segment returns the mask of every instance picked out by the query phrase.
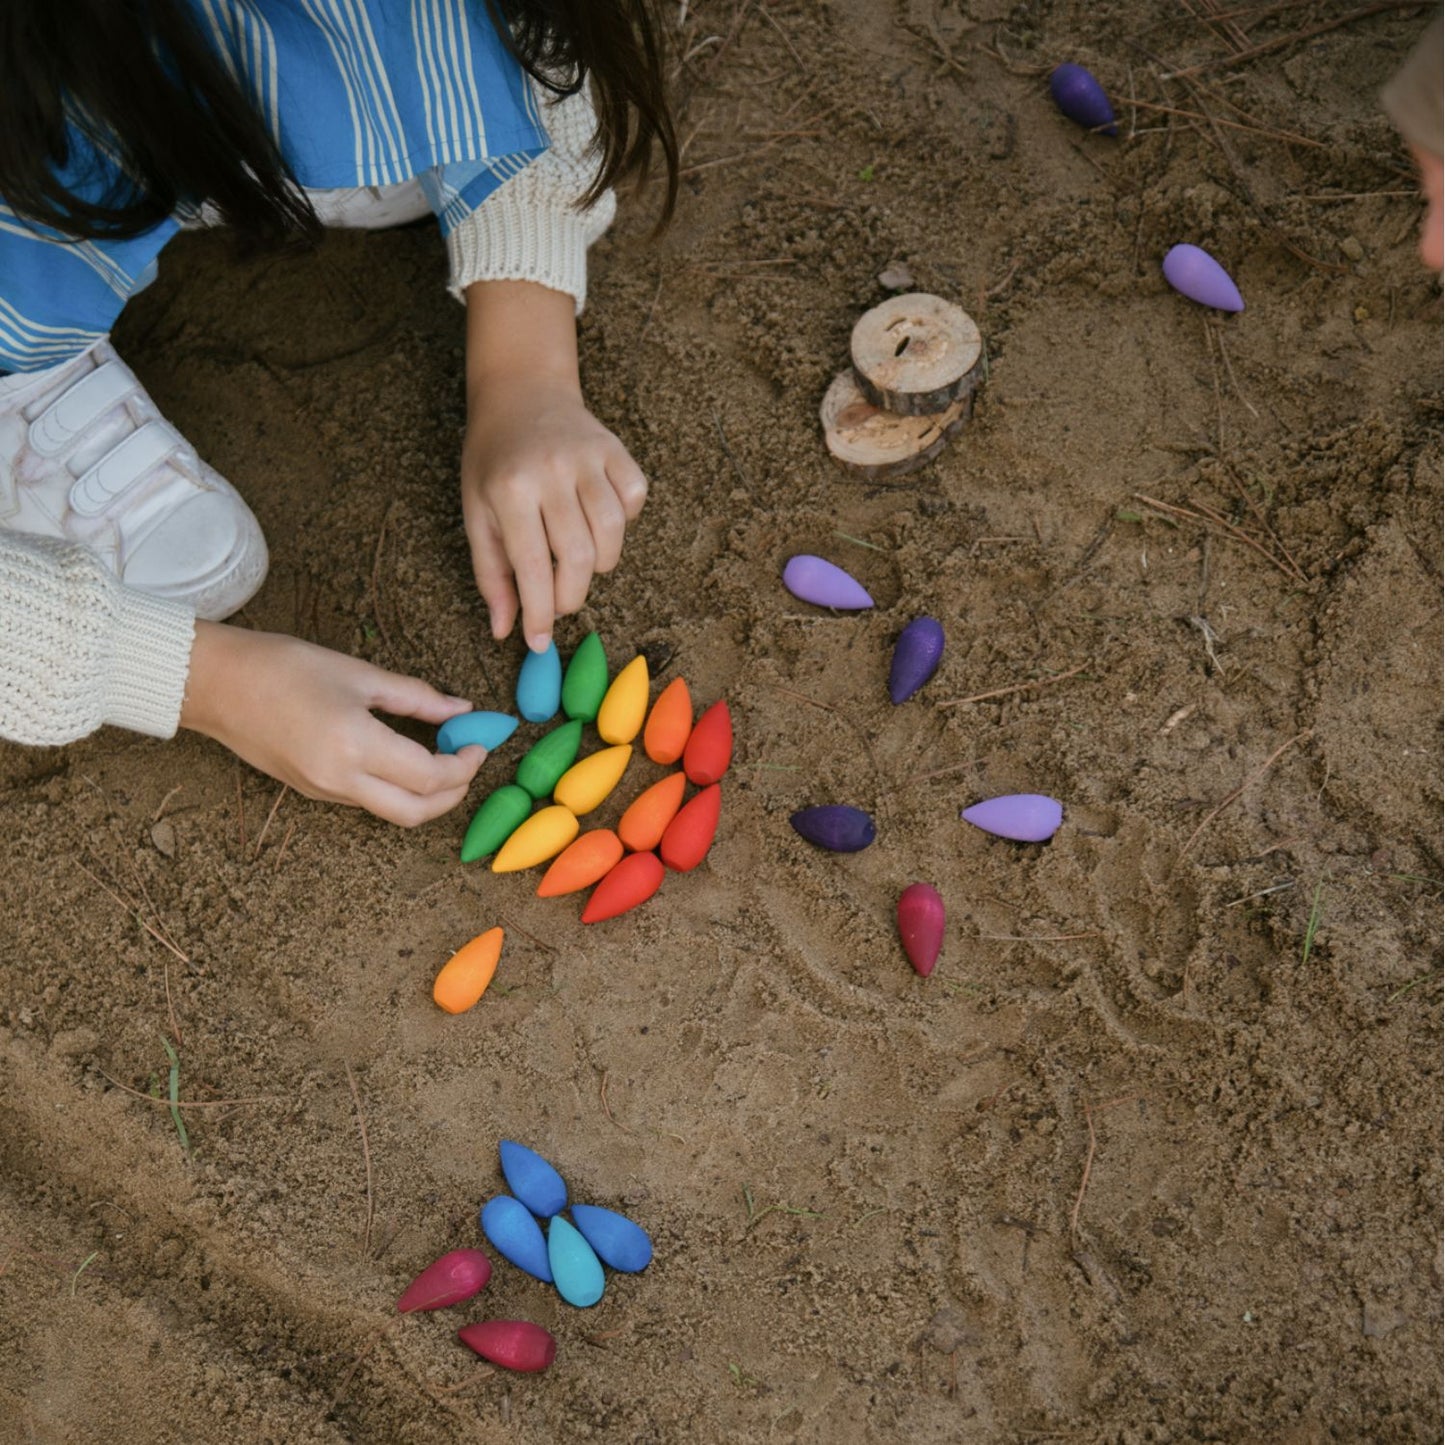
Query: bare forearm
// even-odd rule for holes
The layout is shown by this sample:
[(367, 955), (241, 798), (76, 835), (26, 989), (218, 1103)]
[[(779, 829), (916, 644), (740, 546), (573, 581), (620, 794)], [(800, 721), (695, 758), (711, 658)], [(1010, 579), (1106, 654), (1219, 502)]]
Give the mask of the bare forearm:
[(466, 288), (467, 320), (466, 372), (468, 402), (470, 407), (494, 392), (541, 381), (567, 386), (580, 394), (574, 303), (568, 295), (530, 281), (481, 281)]

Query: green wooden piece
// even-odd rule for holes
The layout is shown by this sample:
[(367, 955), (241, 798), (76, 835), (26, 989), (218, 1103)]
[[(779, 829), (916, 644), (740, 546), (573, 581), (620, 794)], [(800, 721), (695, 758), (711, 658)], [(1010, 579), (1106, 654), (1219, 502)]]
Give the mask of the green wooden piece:
[(485, 799), (469, 825), (463, 841), (460, 857), (463, 862), (475, 861), (496, 851), (531, 813), (533, 798), (520, 786), (509, 784), (498, 788)]
[(577, 719), (561, 725), (544, 735), (521, 760), (516, 771), (515, 780), (535, 801), (549, 796), (560, 778), (574, 762), (580, 747), (583, 724), (582, 720)]
[(569, 718), (590, 722), (595, 720), (608, 685), (607, 662), (604, 647), (598, 634), (594, 632), (588, 634), (578, 646), (567, 666), (562, 685), (562, 706)]

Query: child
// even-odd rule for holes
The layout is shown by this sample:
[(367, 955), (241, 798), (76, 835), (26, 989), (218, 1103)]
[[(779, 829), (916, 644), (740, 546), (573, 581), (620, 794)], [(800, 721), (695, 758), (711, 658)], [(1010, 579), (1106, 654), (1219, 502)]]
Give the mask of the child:
[(1445, 24), (1438, 18), (1429, 27), (1399, 72), (1388, 83), (1382, 97), (1385, 109), (1410, 147), (1418, 167), (1427, 207), (1420, 238), (1421, 258), (1430, 269), (1439, 272), (1445, 264), (1445, 211), (1445, 177), (1442, 173), (1442, 76), (1445, 72), (1441, 46), (1445, 44)]
[(498, 639), (520, 618), (528, 647), (545, 648), (555, 619), (582, 606), (593, 574), (612, 569), (647, 483), (622, 444), (585, 409), (578, 384), (575, 318), (585, 299), (585, 251), (612, 219), (616, 179), (645, 173), (654, 142), (666, 153), (669, 211), (676, 189), (676, 154), (648, 0), (3, 0), (0, 20), (0, 736), (30, 744), (63, 744), (108, 723), (163, 737), (192, 727), (306, 795), (360, 806), (404, 826), (431, 820), (462, 800), (484, 753), (438, 756), (378, 721), (371, 708), (436, 724), (470, 706), (417, 681), (294, 639), (219, 624), (261, 586), (268, 562), (263, 537), (244, 501), (165, 420), (107, 338), (123, 303), (152, 279), (161, 247), (185, 225), (229, 224), (249, 243), (313, 238), (322, 225), (390, 226), (435, 212), (447, 243), (453, 293), (465, 301), (467, 416), (461, 495), (475, 575)]

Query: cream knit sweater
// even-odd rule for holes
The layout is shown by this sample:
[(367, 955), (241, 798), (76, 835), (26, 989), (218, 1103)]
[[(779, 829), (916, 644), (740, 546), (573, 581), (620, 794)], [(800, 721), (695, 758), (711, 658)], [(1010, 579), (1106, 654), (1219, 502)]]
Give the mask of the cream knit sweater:
[[(7, 532), (0, 522), (0, 738), (33, 745), (65, 744), (108, 724), (170, 738), (178, 727), (195, 628), (190, 607), (148, 596), (120, 583), (90, 550), (74, 543)], [(586, 298), (586, 249), (606, 230), (616, 211), (611, 191), (585, 212), (575, 206), (596, 175), (595, 114), (585, 91), (542, 109), (551, 149), (503, 185), (449, 235), (450, 289), (460, 300), (465, 287), (480, 280), (528, 280), (573, 296), (580, 313)]]

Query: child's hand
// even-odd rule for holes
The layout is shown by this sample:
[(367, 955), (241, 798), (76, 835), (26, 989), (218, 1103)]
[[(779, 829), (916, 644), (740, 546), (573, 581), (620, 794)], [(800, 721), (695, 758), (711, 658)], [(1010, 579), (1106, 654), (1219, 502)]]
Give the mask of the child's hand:
[(543, 651), (551, 637), (554, 619), (582, 608), (594, 573), (609, 573), (620, 558), (626, 524), (638, 515), (646, 498), (646, 479), (621, 442), (588, 412), (575, 385), (563, 380), (522, 380), (515, 382), (494, 381), (476, 396), (470, 409), (462, 465), (462, 505), (477, 584), (489, 610), (493, 635), (499, 639), (510, 633), (520, 603), (524, 639), (532, 651)]
[(434, 819), (462, 801), (486, 751), (471, 746), (454, 755), (439, 755), (396, 732), (371, 714), (372, 708), (437, 724), (470, 708), (464, 700), (448, 697), (421, 681), (390, 673), (363, 661), (289, 637), (199, 621), (180, 725), (216, 739), (249, 763), (311, 798), (362, 807), (389, 821), (409, 827)]
[(594, 573), (610, 571), (618, 562), (626, 523), (638, 516), (647, 495), (646, 479), (621, 442), (588, 412), (580, 392), (573, 297), (533, 282), (497, 280), (474, 283), (466, 288), (468, 424), (462, 463), (463, 509), (477, 583), (490, 612), (493, 635), (499, 639), (510, 633), (520, 605), (524, 638), (531, 651), (543, 651), (551, 637), (555, 618), (581, 609)]

